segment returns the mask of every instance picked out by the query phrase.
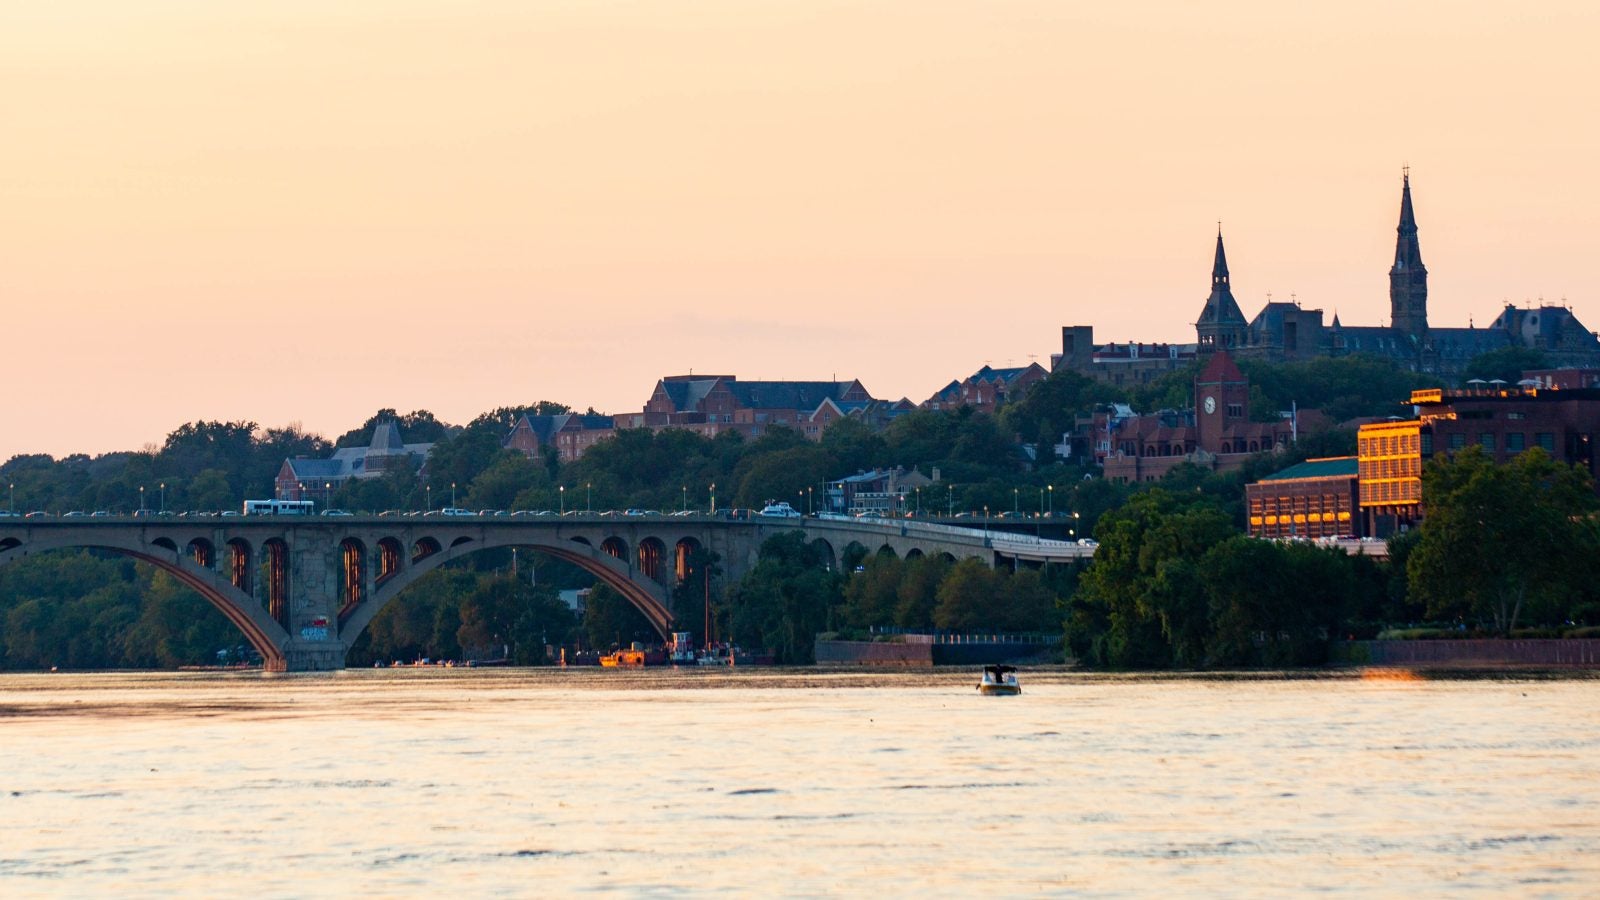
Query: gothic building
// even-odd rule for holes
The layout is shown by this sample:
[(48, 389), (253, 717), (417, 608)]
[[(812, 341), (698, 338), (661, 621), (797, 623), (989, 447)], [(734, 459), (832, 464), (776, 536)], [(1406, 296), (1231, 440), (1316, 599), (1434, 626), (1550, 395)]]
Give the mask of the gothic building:
[(1518, 308), (1508, 303), (1488, 327), (1433, 327), (1427, 319), (1428, 273), (1422, 259), (1408, 171), (1403, 177), (1395, 256), (1389, 272), (1390, 317), (1387, 326), (1343, 326), (1337, 314), (1325, 324), (1322, 310), (1271, 300), (1248, 322), (1234, 297), (1220, 228), (1217, 237), (1210, 292), (1195, 324), (1197, 341), (1192, 345), (1134, 344), (1095, 346), (1092, 326), (1063, 327), (1063, 352), (1053, 363), (1117, 385), (1142, 383), (1223, 349), (1237, 356), (1283, 362), (1360, 353), (1389, 358), (1408, 368), (1455, 381), (1475, 355), (1513, 345), (1543, 351), (1555, 368), (1600, 367), (1600, 341), (1565, 306), (1540, 303), (1536, 308)]

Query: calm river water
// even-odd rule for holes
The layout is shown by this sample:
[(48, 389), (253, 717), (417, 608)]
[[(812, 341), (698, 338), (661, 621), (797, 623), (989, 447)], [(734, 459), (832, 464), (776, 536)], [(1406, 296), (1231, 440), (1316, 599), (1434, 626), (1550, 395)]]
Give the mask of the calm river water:
[(1600, 679), (1416, 680), (1363, 677), (1226, 679), (1109, 677), (1027, 672), (1020, 698), (978, 697), (973, 673), (867, 674), (799, 671), (383, 670), (312, 676), (193, 674), (17, 675), (0, 677), (0, 895), (517, 895), (601, 892), (629, 894), (1260, 895), (1308, 894), (1595, 896), (1600, 884)]

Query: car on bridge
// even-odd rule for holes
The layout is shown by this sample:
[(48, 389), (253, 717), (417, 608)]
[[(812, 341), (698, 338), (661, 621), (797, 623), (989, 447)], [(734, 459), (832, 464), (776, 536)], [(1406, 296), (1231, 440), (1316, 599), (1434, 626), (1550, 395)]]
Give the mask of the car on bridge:
[(785, 501), (770, 502), (760, 511), (759, 515), (766, 517), (791, 518), (802, 518), (802, 514)]

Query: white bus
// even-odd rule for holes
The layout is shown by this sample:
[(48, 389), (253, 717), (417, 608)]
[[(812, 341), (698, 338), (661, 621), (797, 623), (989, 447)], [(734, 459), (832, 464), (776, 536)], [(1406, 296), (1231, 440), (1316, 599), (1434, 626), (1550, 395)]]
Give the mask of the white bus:
[(245, 500), (243, 507), (243, 515), (303, 515), (308, 516), (314, 514), (314, 502), (307, 500)]

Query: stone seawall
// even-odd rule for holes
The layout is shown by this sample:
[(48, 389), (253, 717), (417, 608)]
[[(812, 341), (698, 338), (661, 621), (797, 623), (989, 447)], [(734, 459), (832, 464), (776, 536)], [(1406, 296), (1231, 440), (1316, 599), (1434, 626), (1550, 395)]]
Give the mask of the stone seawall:
[(1600, 639), (1479, 639), (1475, 640), (1386, 640), (1333, 642), (1330, 649), (1330, 664), (1363, 666), (1480, 667), (1512, 666), (1600, 668)]
[(817, 665), (843, 665), (933, 667), (933, 644), (923, 643), (875, 642), (863, 641), (828, 641), (818, 640), (815, 645), (815, 656)]

